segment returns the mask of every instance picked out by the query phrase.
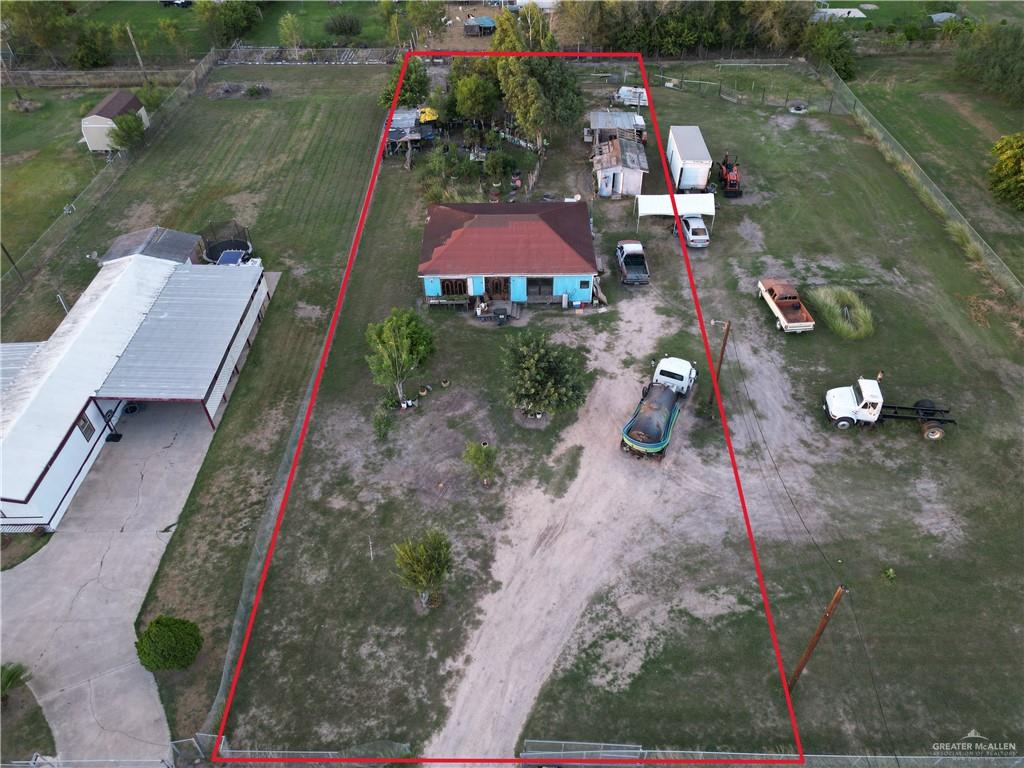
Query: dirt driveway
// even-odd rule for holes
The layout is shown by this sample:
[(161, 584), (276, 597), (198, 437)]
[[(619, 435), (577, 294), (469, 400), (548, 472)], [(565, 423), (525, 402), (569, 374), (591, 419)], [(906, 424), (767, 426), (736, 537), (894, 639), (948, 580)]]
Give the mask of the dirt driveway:
[[(580, 471), (563, 498), (553, 499), (538, 488), (518, 491), (509, 503), (508, 523), (496, 553), (492, 576), (502, 585), (482, 601), (480, 627), (469, 639), (458, 680), (450, 695), (450, 719), (424, 751), (427, 756), (510, 756), (541, 688), (573, 634), (591, 597), (648, 554), (669, 535), (715, 547), (726, 537), (744, 536), (743, 523), (727, 458), (724, 454), (710, 460), (696, 451), (670, 450), (662, 463), (631, 460), (620, 452), (618, 431), (637, 402), (645, 378), (635, 369), (622, 366), (627, 355), (654, 351), (638, 349), (637, 339), (657, 339), (678, 330), (680, 322), (657, 312), (658, 299), (652, 290), (618, 303), (621, 318), (616, 330), (600, 334), (590, 345), (591, 366), (603, 370), (576, 422), (563, 433), (562, 450), (583, 445)], [(699, 359), (696, 365), (706, 378), (706, 363)], [(679, 423), (685, 433), (688, 417), (685, 413)], [(763, 502), (754, 496), (752, 507)]]
[(140, 665), (135, 654), (135, 620), (214, 433), (198, 405), (158, 404), (122, 419), (118, 426), (124, 436), (121, 442), (107, 444), (75, 497), (57, 533), (43, 549), (0, 577), (3, 609), (2, 641), (3, 659), (27, 664), (33, 676), (29, 684), (40, 703), (54, 735), (58, 757), (65, 759), (159, 760), (169, 758), (169, 730), (153, 676)]

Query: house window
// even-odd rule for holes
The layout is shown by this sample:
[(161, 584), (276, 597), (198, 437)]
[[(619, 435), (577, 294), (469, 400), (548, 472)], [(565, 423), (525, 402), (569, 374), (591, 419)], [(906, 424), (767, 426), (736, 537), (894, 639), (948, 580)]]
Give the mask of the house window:
[(441, 281), (441, 296), (463, 296), (467, 294), (467, 287), (465, 279), (447, 279)]
[(95, 432), (95, 428), (87, 415), (83, 413), (75, 424), (87, 442), (91, 440)]
[(553, 296), (553, 278), (527, 278), (527, 296)]
[(578, 287), (582, 290), (586, 290), (590, 289), (591, 285), (590, 280), (581, 280)]

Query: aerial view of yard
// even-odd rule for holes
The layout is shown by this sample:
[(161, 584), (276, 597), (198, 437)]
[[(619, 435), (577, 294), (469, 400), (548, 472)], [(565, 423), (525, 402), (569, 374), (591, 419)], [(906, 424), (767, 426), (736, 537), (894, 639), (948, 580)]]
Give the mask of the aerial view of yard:
[[(1019, 3), (862, 3), (866, 18), (815, 21), (828, 3), (674, 3), (649, 0), (494, 2), (43, 2), (4, 6), (0, 210), (4, 252), (0, 338), (3, 639), (1, 758), (57, 768), (245, 762), (524, 760), (539, 767), (591, 760), (901, 766), (961, 765), (966, 753), (1022, 761), (1022, 516), (1024, 312), (1012, 275), (971, 248), (855, 111), (842, 79), (1020, 279), (1024, 268), (1024, 20)], [(84, 147), (82, 118), (108, 88), (10, 87), (46, 64), (138, 90), (138, 69), (200, 65), (148, 130), (128, 95), (107, 129), (118, 165)]]
[[(501, 400), (500, 335), (515, 335), (436, 308), (425, 313), (439, 350), (417, 379), (435, 388), (420, 407), (398, 419), (386, 444), (367, 443), (375, 392), (364, 363), (363, 328), (395, 307), (416, 305), (415, 262), (424, 214), (395, 159), (382, 171), (312, 427), (227, 730), (232, 747), (319, 748), (342, 745), (353, 754), (501, 754), (524, 739), (641, 743), (653, 749), (791, 752), (794, 748), (724, 445), (708, 409), (694, 402), (684, 418), (679, 448), (657, 467), (623, 460), (615, 439), (656, 354), (681, 355), (705, 368), (676, 240), (656, 218), (639, 225), (656, 276), (650, 288), (622, 289), (609, 282), (610, 310), (577, 319), (531, 313), (518, 322), (525, 328), (544, 327), (586, 351), (593, 387), (576, 419), (536, 433), (517, 424)], [(1014, 501), (1000, 491), (1000, 455), (1018, 449), (997, 414), (1013, 408), (1015, 374), (1001, 367), (1019, 364), (1019, 322), (997, 301), (944, 231), (850, 118), (725, 105), (717, 98), (660, 89), (653, 92), (663, 137), (671, 124), (698, 119), (713, 150), (738, 152), (745, 168), (745, 196), (720, 204), (711, 249), (689, 252), (707, 317), (734, 322), (722, 380), (751, 518), (761, 551), (785, 661), (793, 665), (833, 590), (842, 582), (850, 592), (795, 697), (804, 745), (816, 752), (926, 753), (937, 727), (956, 731), (963, 716), (997, 734), (1012, 730), (1015, 701), (1001, 678), (953, 697), (947, 678), (921, 675), (968, 635), (979, 660), (1013, 651), (1015, 632), (979, 628), (967, 617), (953, 629), (935, 602), (955, 598), (1014, 612), (995, 585), (1016, 581), (1006, 534), (1015, 528)], [(954, 406), (961, 425), (938, 449), (908, 425), (853, 436), (829, 431), (819, 410), (822, 392), (884, 369), (897, 399), (931, 398)], [(772, 330), (763, 303), (753, 297), (756, 280), (769, 274), (789, 278), (806, 290), (824, 284), (855, 289), (875, 315), (871, 341), (842, 341), (823, 324), (811, 337), (788, 338)], [(427, 526), (440, 526), (454, 538), (457, 568), (442, 607), (423, 616), (391, 585), (391, 564), (380, 548)], [(587, 162), (584, 147), (572, 131), (542, 169), (537, 191), (593, 196), (572, 164)], [(630, 203), (594, 200), (598, 250), (609, 260), (616, 240), (635, 236)], [(498, 446), (501, 478), (482, 488), (459, 459), (464, 443), (482, 439)], [(977, 451), (990, 452), (985, 472), (957, 470)], [(553, 602), (536, 597), (533, 583), (560, 586)], [(967, 541), (986, 541), (984, 555), (963, 556)], [(719, 695), (675, 696), (696, 684)], [(838, 730), (828, 700), (848, 714)], [(898, 253), (877, 244), (900, 232)], [(497, 733), (483, 726), (500, 716), (509, 727)], [(902, 622), (911, 622), (916, 642), (906, 645)], [(990, 575), (983, 583), (965, 576), (978, 567)], [(877, 230), (865, 232), (857, 224), (870, 215)], [(601, 562), (596, 573), (578, 558)], [(650, 167), (660, 163), (649, 143)]]
[(952, 56), (932, 56), (926, 57), (872, 57), (864, 60), (858, 78), (850, 84), (853, 90), (940, 187), (1018, 277), (1024, 276), (1024, 214), (994, 199), (989, 189), (986, 175), (992, 144), (1001, 137), (1020, 130), (1024, 123), (1024, 108), (986, 94), (959, 78)]

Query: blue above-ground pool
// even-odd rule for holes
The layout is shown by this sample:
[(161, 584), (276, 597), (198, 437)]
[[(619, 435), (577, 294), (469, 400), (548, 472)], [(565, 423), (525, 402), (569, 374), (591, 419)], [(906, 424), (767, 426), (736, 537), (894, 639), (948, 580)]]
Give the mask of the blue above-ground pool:
[(645, 388), (643, 395), (632, 416), (622, 430), (621, 435), (623, 448), (642, 455), (660, 455), (667, 447), (671, 439), (673, 428), (679, 414), (682, 400), (675, 391), (664, 385), (652, 383)]

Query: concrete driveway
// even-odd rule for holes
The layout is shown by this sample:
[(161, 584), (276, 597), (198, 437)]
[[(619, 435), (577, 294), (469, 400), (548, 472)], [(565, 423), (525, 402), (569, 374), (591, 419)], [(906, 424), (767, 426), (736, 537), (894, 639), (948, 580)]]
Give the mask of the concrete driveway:
[(25, 662), (33, 676), (30, 684), (54, 733), (58, 756), (65, 759), (163, 759), (169, 757), (169, 730), (153, 676), (139, 664), (134, 647), (134, 623), (171, 534), (163, 531), (177, 521), (214, 434), (199, 404), (148, 404), (138, 413), (123, 417), (118, 426), (124, 439), (105, 446), (50, 542), (31, 558), (0, 576), (3, 660)]

